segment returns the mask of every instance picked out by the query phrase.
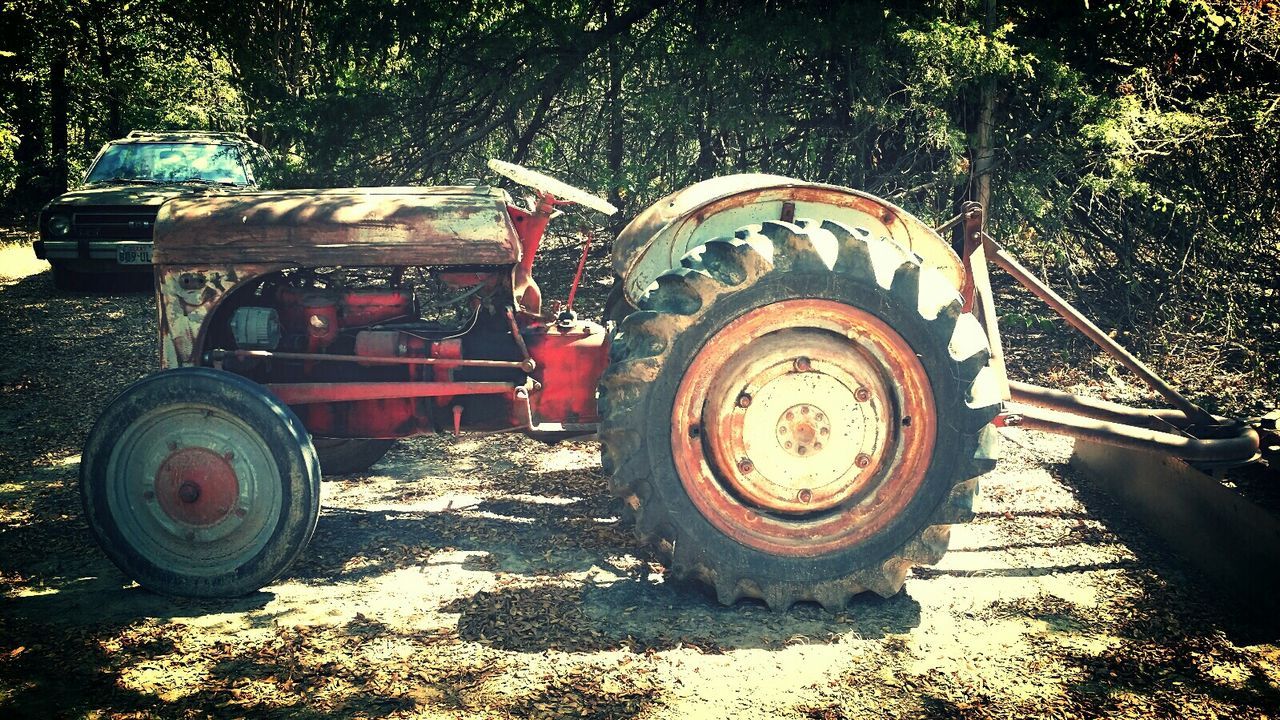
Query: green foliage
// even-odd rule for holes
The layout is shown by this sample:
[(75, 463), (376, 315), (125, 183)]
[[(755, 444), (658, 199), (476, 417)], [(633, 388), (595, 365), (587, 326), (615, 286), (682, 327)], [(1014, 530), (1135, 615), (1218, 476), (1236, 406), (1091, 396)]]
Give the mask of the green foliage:
[[(275, 153), (275, 182), (294, 185), (427, 184), (485, 175), (484, 160), (491, 155), (529, 164), (610, 194), (629, 213), (688, 183), (724, 173), (762, 171), (844, 184), (882, 195), (928, 218), (944, 218), (973, 193), (982, 90), (996, 88), (992, 220), (995, 231), (1068, 283), (1086, 276), (1107, 288), (1130, 324), (1140, 315), (1155, 324), (1183, 315), (1185, 299), (1226, 292), (1228, 308), (1258, 305), (1233, 277), (1265, 278), (1280, 271), (1276, 223), (1280, 206), (1280, 63), (1280, 13), (1275, 2), (1235, 0), (1092, 0), (1087, 3), (998, 3), (992, 20), (979, 0), (872, 1), (784, 0), (747, 4), (718, 0), (599, 0), (594, 2), (467, 0), (446, 3), (328, 0), (269, 3), (246, 0), (9, 0), (0, 13), (0, 203), (29, 210), (56, 190), (45, 181), (64, 166), (74, 175), (102, 142), (133, 127), (245, 129)], [(1225, 311), (1198, 314), (1198, 322), (1230, 337), (1242, 321)]]

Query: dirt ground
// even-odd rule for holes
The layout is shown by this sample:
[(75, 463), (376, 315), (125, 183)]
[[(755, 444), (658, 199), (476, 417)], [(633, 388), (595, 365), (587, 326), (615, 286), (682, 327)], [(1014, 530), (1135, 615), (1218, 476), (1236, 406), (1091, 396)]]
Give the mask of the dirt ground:
[[(82, 519), (76, 486), (80, 444), (94, 418), (114, 394), (155, 367), (154, 308), (149, 294), (59, 294), (24, 244), (0, 245), (0, 620), (0, 717), (623, 717), (852, 718), (875, 717), (1268, 717), (1280, 710), (1280, 648), (1240, 621), (1068, 467), (1069, 442), (1007, 429), (1004, 461), (984, 482), (976, 520), (953, 531), (952, 550), (937, 567), (916, 570), (893, 598), (859, 597), (838, 615), (804, 604), (781, 614), (749, 601), (727, 609), (698, 587), (663, 583), (662, 569), (623, 525), (600, 470), (597, 446), (588, 440), (548, 446), (517, 436), (421, 438), (403, 442), (368, 474), (324, 483), (324, 508), (314, 540), (300, 562), (275, 584), (242, 600), (198, 602), (161, 597), (132, 585), (95, 546)], [(591, 276), (585, 310), (608, 288)], [(575, 251), (567, 247), (548, 256), (572, 266)]]

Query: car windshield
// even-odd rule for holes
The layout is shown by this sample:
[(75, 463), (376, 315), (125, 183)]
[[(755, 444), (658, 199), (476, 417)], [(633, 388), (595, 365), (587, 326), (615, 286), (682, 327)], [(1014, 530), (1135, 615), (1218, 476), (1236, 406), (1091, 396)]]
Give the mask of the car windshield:
[(243, 185), (249, 183), (239, 148), (233, 145), (200, 143), (158, 143), (128, 143), (111, 145), (102, 153), (86, 178), (86, 183), (132, 180), (147, 182), (201, 182)]

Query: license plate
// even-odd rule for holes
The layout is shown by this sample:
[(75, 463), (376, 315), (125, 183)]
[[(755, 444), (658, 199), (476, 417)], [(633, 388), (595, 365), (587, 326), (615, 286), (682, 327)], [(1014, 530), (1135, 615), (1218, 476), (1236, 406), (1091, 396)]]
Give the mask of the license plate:
[(152, 244), (144, 244), (125, 246), (121, 246), (117, 248), (117, 262), (122, 265), (148, 265), (152, 263)]

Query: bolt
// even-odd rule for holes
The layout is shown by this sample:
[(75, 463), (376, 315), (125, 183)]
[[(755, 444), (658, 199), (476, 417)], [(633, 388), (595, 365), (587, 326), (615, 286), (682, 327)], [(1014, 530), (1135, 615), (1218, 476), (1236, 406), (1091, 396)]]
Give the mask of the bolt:
[(803, 503), (810, 503), (812, 496), (812, 492), (808, 489), (803, 489), (799, 491), (798, 497), (799, 501)]
[(859, 453), (856, 457), (855, 461), (855, 465), (860, 468), (866, 468), (871, 462), (870, 456), (864, 453)]
[(176, 441), (170, 441), (167, 446), (169, 451), (172, 452), (176, 451), (179, 447)]
[(794, 415), (793, 411), (788, 410), (785, 414), (785, 419), (788, 420), (792, 420), (794, 419)]
[(747, 408), (751, 405), (752, 399), (751, 395), (744, 392), (737, 397), (737, 406), (741, 408)]
[(178, 494), (183, 503), (194, 503), (200, 498), (200, 486), (190, 482), (184, 482), (179, 488)]
[(825, 417), (823, 413), (820, 412), (815, 415), (815, 421), (821, 422), (824, 421)]
[(871, 395), (868, 389), (864, 387), (859, 387), (854, 394), (855, 400), (859, 402), (869, 402)]
[(800, 455), (805, 455), (807, 451), (807, 447), (803, 445), (802, 445), (797, 448), (797, 453)]
[(700, 426), (697, 424), (691, 424), (688, 430), (688, 434), (690, 438), (697, 438), (700, 434)]
[(815, 442), (814, 447), (815, 450), (819, 450), (822, 449), (822, 444), (819, 442)]
[(778, 427), (778, 431), (780, 435), (785, 435), (789, 432), (787, 426), (783, 425)]
[(747, 458), (744, 458), (738, 462), (738, 468), (740, 472), (745, 474), (753, 472), (754, 467), (753, 463)]
[(809, 408), (807, 405), (803, 405), (802, 407), (801, 405), (801, 414), (807, 415), (809, 412)]
[(811, 360), (807, 357), (802, 356), (795, 359), (793, 365), (796, 372), (807, 372), (811, 370)]
[(789, 449), (793, 447), (793, 442), (788, 440), (784, 444), (785, 449)]
[(829, 429), (826, 427), (821, 427), (819, 430), (820, 435), (821, 435), (825, 436), (829, 434)]

